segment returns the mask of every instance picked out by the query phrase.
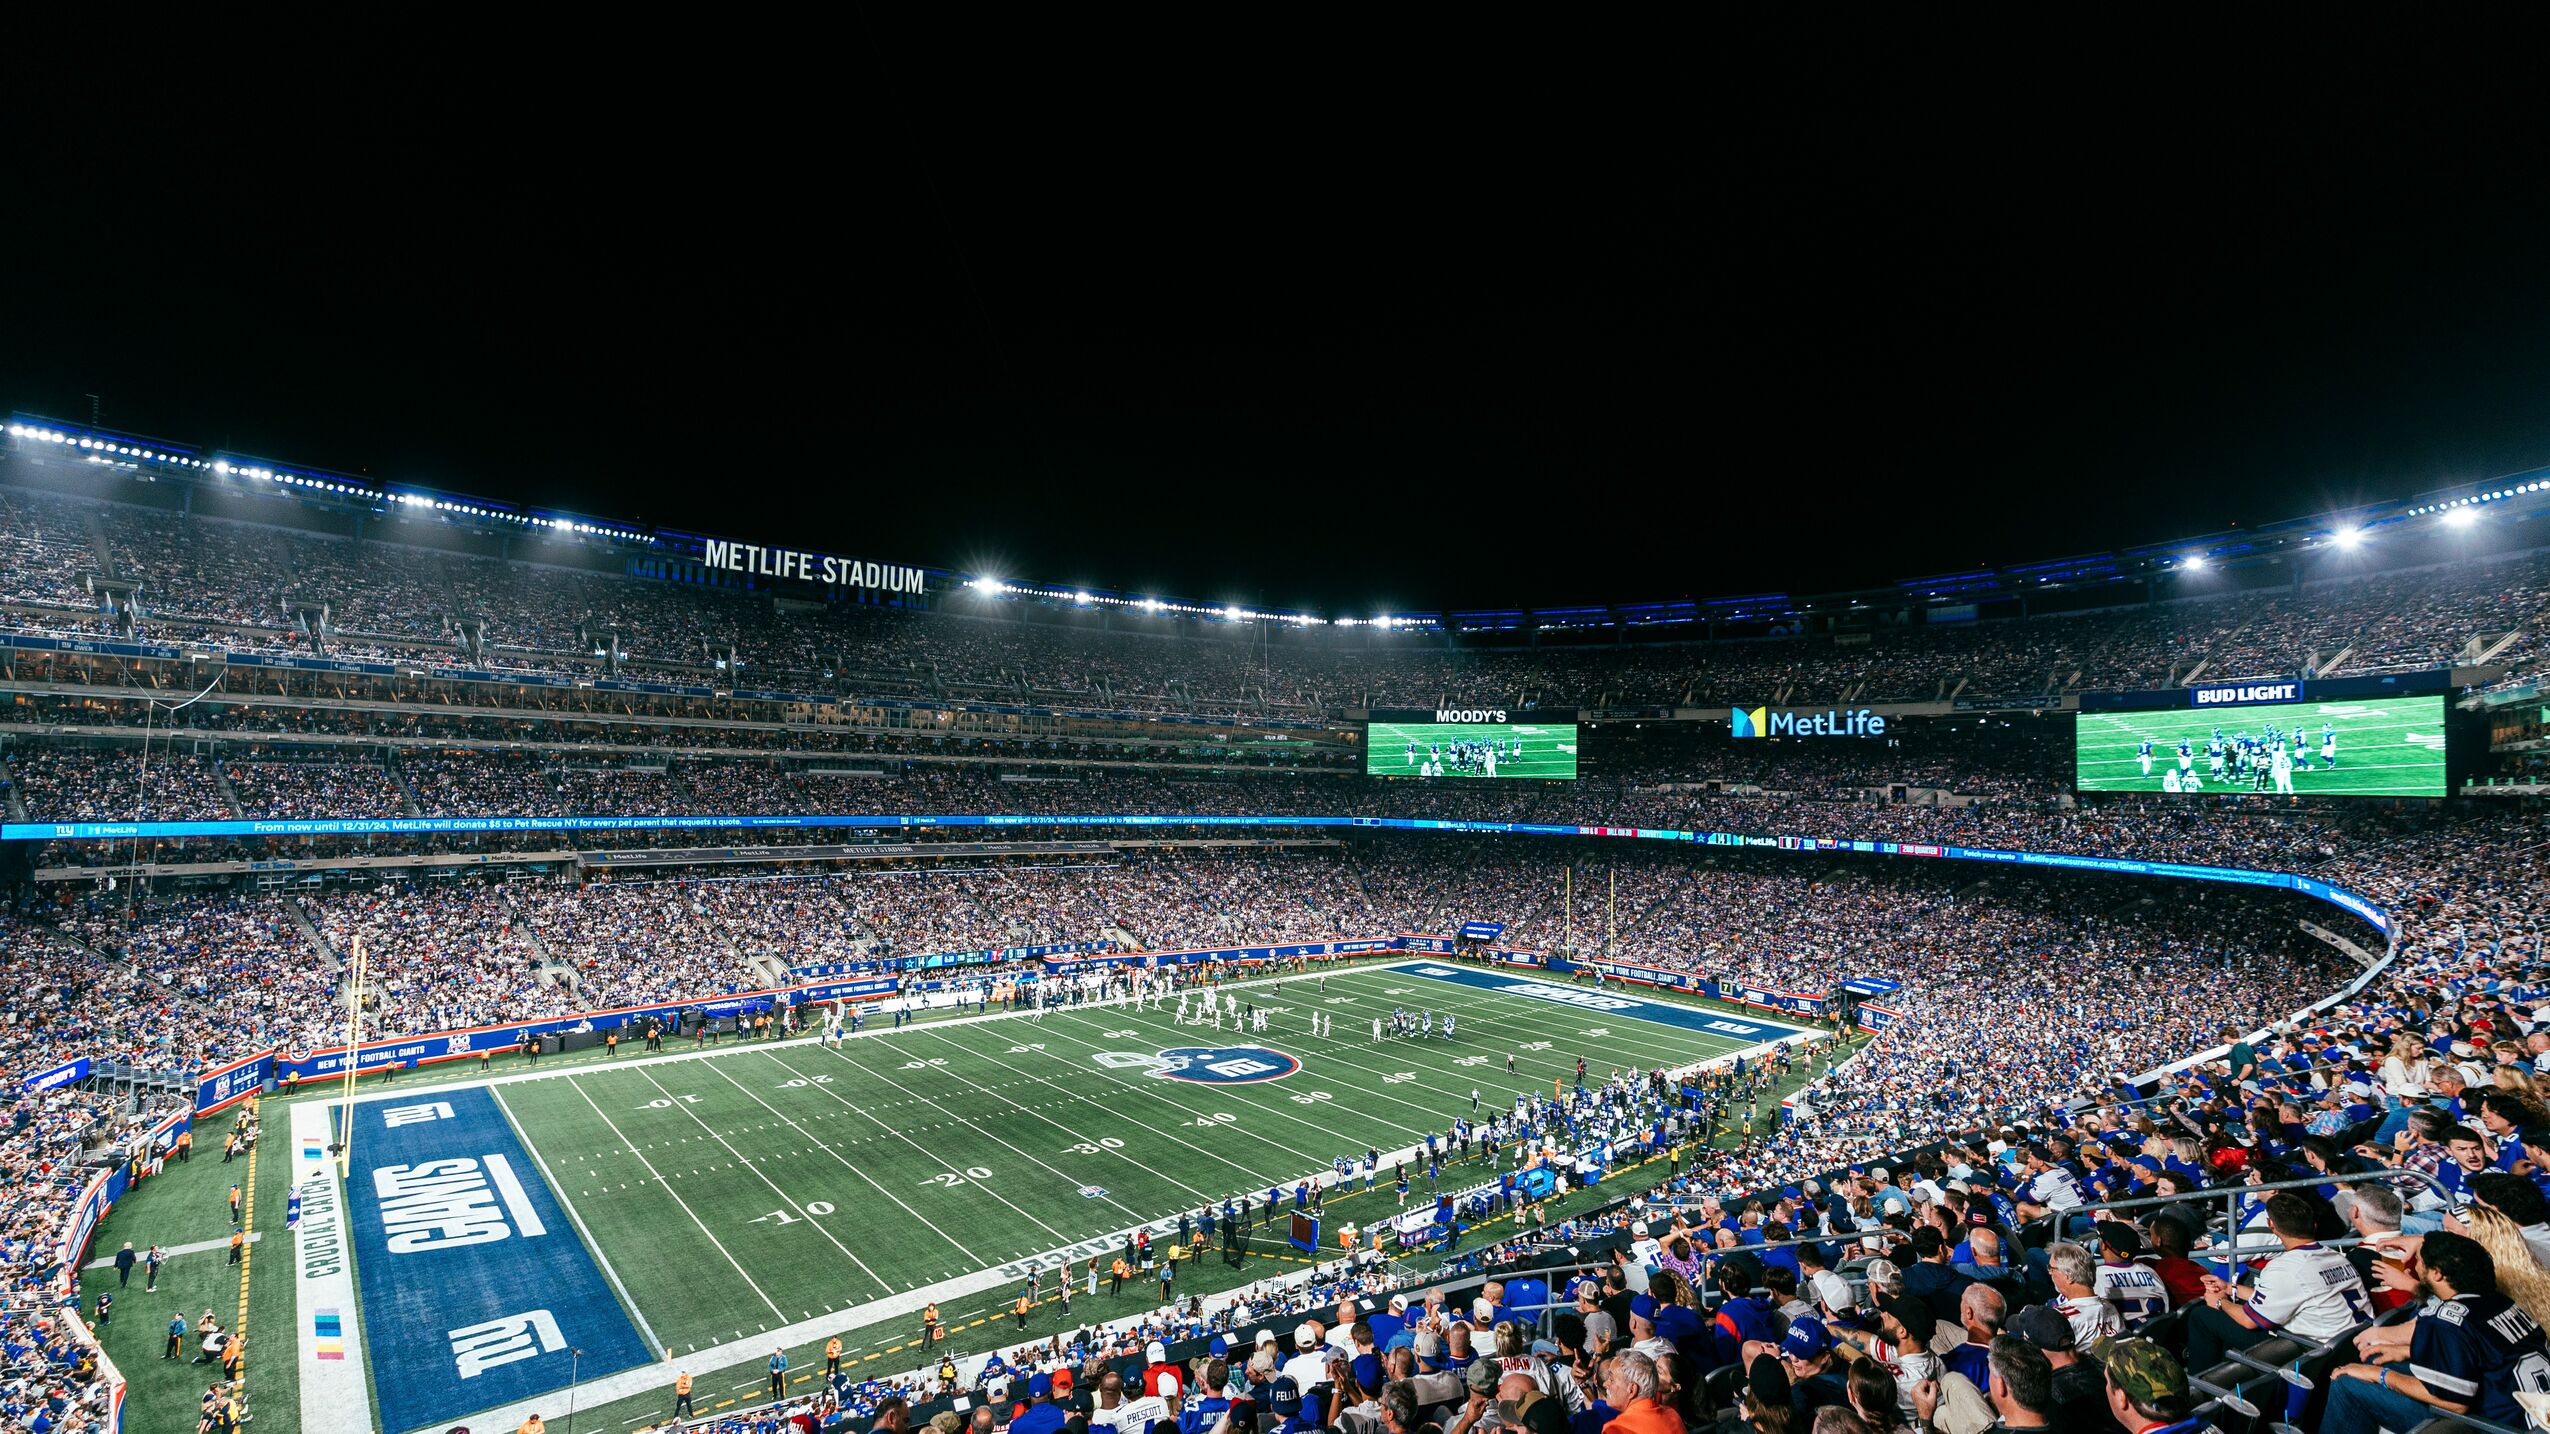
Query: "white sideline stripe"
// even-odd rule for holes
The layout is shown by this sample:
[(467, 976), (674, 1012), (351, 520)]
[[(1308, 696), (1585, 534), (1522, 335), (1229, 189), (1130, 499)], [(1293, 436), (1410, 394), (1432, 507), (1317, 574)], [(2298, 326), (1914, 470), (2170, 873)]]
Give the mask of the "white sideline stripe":
[(529, 1152), (590, 1253), (610, 1281), (650, 1348), (662, 1348), (650, 1326), (608, 1259), (600, 1244), (592, 1236), (559, 1182), (549, 1170), (545, 1159), (521, 1127), (499, 1092), (490, 1090), (489, 1094), (512, 1130), (521, 1148)]
[[(1027, 1264), (1050, 1270), (1072, 1251), (1117, 1249), (1136, 1232), (1162, 1222), (1154, 1220), (1073, 1244), (1062, 1251), (992, 1266), (837, 1311), (574, 1386), (577, 1404), (593, 1408), (652, 1391), (664, 1394), (669, 1404), (669, 1388), (674, 1375), (687, 1369), (696, 1377), (767, 1359), (770, 1348), (809, 1344), (868, 1325), (916, 1314), (930, 1303), (955, 1301), (980, 1292), (1013, 1284)], [(1677, 1077), (1741, 1059), (1754, 1060), (1797, 1040), (1821, 1035), (1812, 1029), (1785, 1027), (1756, 1019), (1754, 1023), (1783, 1032), (1779, 1037), (1669, 1070)], [(521, 1423), (529, 1414), (562, 1406), (568, 1391), (560, 1388), (504, 1408), (479, 1411), (460, 1422), (504, 1428)], [(1359, 971), (1374, 975), (1412, 965), (1448, 962), (1443, 954), (1421, 954)], [(1317, 1184), (1335, 1185), (1334, 1171), (1326, 1168), (1301, 1178)], [(1249, 1287), (1205, 1297), (1210, 1308)], [(1515, 979), (1565, 985), (1547, 978), (1523, 975), (1517, 967)], [(871, 1377), (890, 1378), (910, 1376), (915, 1370), (885, 1372)], [(1385, 1154), (1385, 1160), (1414, 1154), (1416, 1146)], [(961, 1359), (960, 1366), (980, 1367), (981, 1354)], [(439, 1434), (444, 1424), (412, 1431), (407, 1434)], [(1280, 978), (1262, 978), (1245, 983), (1225, 983), (1224, 990)], [(732, 1052), (702, 1052), (662, 1059), (684, 1059)], [(525, 1075), (498, 1079), (549, 1079), (548, 1075)], [(761, 1380), (737, 1388), (765, 1387)], [(765, 1049), (773, 1043), (750, 1043)]]
[[(451, 1080), (358, 1093), (352, 1103), (358, 1105), (384, 1100), (412, 1100), (421, 1096), (535, 1081), (567, 1079), (614, 1069), (722, 1058), (820, 1041), (820, 1030), (772, 1041), (737, 1040), (721, 1046), (577, 1064), (570, 1068)], [(1025, 1019), (1034, 1013), (1029, 1009), (1005, 1010), (912, 1023), (899, 1031), (889, 1022), (855, 1033), (844, 1030), (841, 1041), (888, 1038), (920, 1030), (940, 1030), (992, 1021)], [(1419, 953), (1415, 956), (1402, 956), (1374, 966), (1357, 968), (1358, 972), (1378, 972), (1419, 958), (1439, 961), (1452, 959), (1439, 953)], [(1280, 975), (1220, 983), (1223, 991), (1248, 989), (1286, 979)], [(1346, 953), (1352, 959), (1389, 953)]]
[[(172, 1258), (179, 1255), (227, 1249), (227, 1237), (219, 1239), (195, 1242), (164, 1248), (163, 1255)], [(84, 1270), (99, 1270), (113, 1267), (114, 1258), (110, 1256), (93, 1260), (83, 1266)], [(245, 1238), (248, 1244), (258, 1243), (263, 1236), (258, 1232), (249, 1232)], [(146, 1252), (136, 1251), (136, 1266), (142, 1267)]]

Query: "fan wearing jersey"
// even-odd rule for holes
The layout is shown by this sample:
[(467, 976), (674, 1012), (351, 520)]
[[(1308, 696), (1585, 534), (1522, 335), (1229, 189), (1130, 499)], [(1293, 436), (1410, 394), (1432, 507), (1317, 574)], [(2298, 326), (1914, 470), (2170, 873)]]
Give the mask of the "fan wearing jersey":
[(2353, 1344), (2364, 1362), (2342, 1365), (2332, 1372), (2324, 1429), (2415, 1429), (2440, 1412), (2472, 1415), (2508, 1427), (2525, 1427), (2527, 1418), (2514, 1392), (2550, 1390), (2550, 1355), (2540, 1326), (2521, 1308), (2498, 1292), (2495, 1262), (2486, 1247), (2465, 1236), (2438, 1231), (2423, 1237), (2413, 1272), (2403, 1263), (2385, 1284), (2396, 1282), (2431, 1302), (2419, 1317), (2405, 1324), (2373, 1327), (2358, 1335)]
[(2344, 1252), (2317, 1243), (2318, 1205), (2297, 1191), (2279, 1191), (2267, 1200), (2268, 1229), (2284, 1249), (2267, 1261), (2245, 1299), (2213, 1273), (2206, 1274), (2204, 1303), (2188, 1309), (2186, 1364), (2199, 1370), (2213, 1366), (2225, 1350), (2245, 1348), (2280, 1332), (2318, 1344), (2372, 1318), (2371, 1301)]
[(2045, 1146), (2030, 1144), (2024, 1150), (2024, 1181), (2019, 1198), (2019, 1212), (2023, 1219), (2032, 1221), (2050, 1214), (2060, 1215), (2083, 1204), (2083, 1199), (2077, 1178), (2068, 1167), (2056, 1163)]
[(2151, 1320), (2167, 1312), (2171, 1304), (2168, 1291), (2157, 1270), (2138, 1261), (2144, 1245), (2140, 1233), (2130, 1224), (2104, 1219), (2095, 1226), (2101, 1256), (2092, 1289), (2098, 1298), (2113, 1306), (2128, 1332), (2138, 1332)]
[(2097, 1341), (2123, 1334), (2123, 1322), (2116, 1308), (2094, 1293), (2098, 1273), (2096, 1260), (2083, 1246), (2059, 1242), (2048, 1250), (2048, 1276), (2057, 1294), (2050, 1307), (2070, 1324), (2075, 1349), (2086, 1354)]

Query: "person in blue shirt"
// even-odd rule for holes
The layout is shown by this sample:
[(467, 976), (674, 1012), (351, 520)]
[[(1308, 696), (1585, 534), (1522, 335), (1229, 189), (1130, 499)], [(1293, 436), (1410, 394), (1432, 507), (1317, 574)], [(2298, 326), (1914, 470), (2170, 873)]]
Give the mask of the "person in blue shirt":
[(1028, 1409), (1013, 1420), (1010, 1426), (1012, 1434), (1058, 1434), (1066, 1422), (1065, 1411), (1053, 1400), (1051, 1378), (1044, 1374), (1038, 1374), (1029, 1382), (1028, 1391), (1030, 1402)]
[(774, 1348), (774, 1352), (766, 1366), (769, 1380), (769, 1397), (775, 1401), (785, 1396), (785, 1377), (790, 1365), (783, 1348)]
[(1717, 1262), (1715, 1280), (1723, 1297), (1708, 1329), (1713, 1366), (1737, 1363), (1747, 1342), (1773, 1340), (1776, 1332), (1774, 1308), (1751, 1293), (1762, 1273), (1749, 1255), (1734, 1255)]

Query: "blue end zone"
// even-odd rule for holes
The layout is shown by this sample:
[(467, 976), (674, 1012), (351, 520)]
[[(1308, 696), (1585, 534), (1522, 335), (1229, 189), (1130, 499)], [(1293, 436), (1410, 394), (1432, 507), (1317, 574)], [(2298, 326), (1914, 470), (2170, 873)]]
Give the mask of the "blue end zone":
[(1812, 1033), (1803, 1029), (1608, 992), (1599, 992), (1543, 980), (1482, 969), (1435, 963), (1419, 963), (1396, 969), (1408, 974), (1508, 995), (1541, 1000), (1581, 1010), (1621, 1015), (1753, 1044)]
[(391, 1431), (449, 1427), (464, 1415), (566, 1387), (572, 1369), (586, 1380), (640, 1365), (652, 1358), (618, 1299), (486, 1089), (441, 1092), (409, 1102), (384, 1098), (355, 1106), (354, 1167), (346, 1192), (357, 1261), (363, 1329), (384, 1427)]

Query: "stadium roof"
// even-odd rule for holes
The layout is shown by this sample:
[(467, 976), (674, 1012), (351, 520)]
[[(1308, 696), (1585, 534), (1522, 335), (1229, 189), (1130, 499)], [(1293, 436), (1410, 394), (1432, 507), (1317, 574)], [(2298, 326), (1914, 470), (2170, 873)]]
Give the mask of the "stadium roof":
[[(2175, 595), (2193, 595), (2203, 574), (2320, 555), (2354, 554), (2399, 538), (2448, 543), (2480, 525), (2528, 522), (2550, 510), (2550, 467), (2274, 523), (2109, 551), (1908, 578), (1886, 587), (1797, 595), (1781, 592), (1555, 607), (1321, 613), (1047, 581), (915, 564), (930, 577), (930, 593), (1236, 622), (1461, 633), (1609, 628), (1631, 630), (1694, 624), (1767, 622), (1817, 612), (1884, 606), (1936, 610), (2059, 590), (2131, 582), (2170, 582)], [(136, 481), (268, 490), (315, 508), (428, 515), (455, 526), (492, 533), (529, 532), (696, 560), (721, 538), (688, 530), (604, 518), (224, 451), (25, 413), (13, 413), (5, 431), (12, 449), (95, 464)], [(2427, 562), (2453, 556), (2448, 548), (2419, 554)]]

